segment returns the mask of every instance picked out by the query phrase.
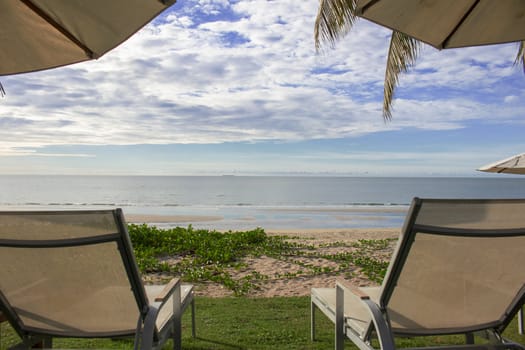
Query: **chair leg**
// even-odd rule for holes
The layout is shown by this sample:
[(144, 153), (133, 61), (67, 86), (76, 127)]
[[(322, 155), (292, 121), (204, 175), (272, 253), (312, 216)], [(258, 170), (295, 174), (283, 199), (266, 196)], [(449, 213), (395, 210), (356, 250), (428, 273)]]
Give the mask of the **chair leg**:
[(335, 322), (335, 350), (344, 350), (344, 342), (345, 338), (344, 329), (344, 292), (341, 288), (337, 286), (336, 289), (336, 299)]
[(39, 340), (34, 340), (34, 342), (30, 344), (27, 343), (23, 344), (25, 343), (18, 344), (17, 346), (13, 347), (17, 349), (19, 344), (22, 348), (29, 349), (48, 349), (52, 348), (52, 338), (50, 337), (45, 337), (41, 338), (37, 339)]
[(173, 323), (173, 349), (176, 350), (182, 350), (181, 327), (180, 316), (179, 318), (175, 317)]
[(521, 335), (525, 334), (524, 314), (524, 310), (523, 307), (519, 310), (518, 315), (518, 331)]
[(171, 297), (173, 300), (173, 348), (175, 350), (182, 350), (182, 324), (181, 320), (182, 316), (181, 293), (180, 287), (176, 288)]
[(470, 344), (468, 345), (474, 344), (474, 334), (470, 332), (468, 333), (466, 333), (465, 336), (466, 344)]

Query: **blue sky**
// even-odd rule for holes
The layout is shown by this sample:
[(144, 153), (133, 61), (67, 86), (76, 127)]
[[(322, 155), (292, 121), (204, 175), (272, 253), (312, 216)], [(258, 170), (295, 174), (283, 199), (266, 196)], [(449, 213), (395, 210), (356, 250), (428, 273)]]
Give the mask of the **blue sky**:
[(0, 174), (195, 175), (239, 174), (244, 175), (292, 174), (376, 176), (481, 176), (476, 167), (525, 151), (525, 74), (513, 65), (517, 44), (439, 51), (426, 46), (413, 70), (401, 76), (394, 105), (392, 122), (384, 122), (381, 114), (384, 71), (390, 31), (361, 19), (349, 35), (335, 46), (316, 53), (313, 38), (317, 1), (282, 0), (278, 1), (246, 0), (240, 1), (180, 0), (177, 4), (124, 43), (98, 60), (47, 71), (0, 78), (8, 94), (0, 100)]

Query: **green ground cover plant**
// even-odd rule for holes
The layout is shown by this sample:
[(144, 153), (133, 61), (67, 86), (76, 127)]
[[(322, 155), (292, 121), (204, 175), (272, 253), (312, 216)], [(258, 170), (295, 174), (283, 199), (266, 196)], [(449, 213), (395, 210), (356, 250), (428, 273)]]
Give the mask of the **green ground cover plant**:
[[(191, 226), (184, 228), (161, 229), (145, 224), (141, 225), (129, 225), (128, 229), (139, 267), (144, 274), (156, 273), (179, 276), (186, 282), (217, 282), (231, 290), (237, 296), (245, 295), (269, 278), (294, 278), (300, 275), (304, 275), (349, 273), (349, 266), (358, 267), (372, 281), (381, 282), (389, 262), (374, 257), (371, 253), (388, 248), (393, 240), (362, 240), (350, 245), (338, 242), (331, 245), (341, 248), (335, 253), (323, 253), (311, 245), (294, 242), (296, 237), (267, 235), (263, 229), (259, 228), (250, 231), (220, 232), (211, 230), (195, 229)], [(301, 269), (295, 272), (281, 271), (272, 276), (266, 276), (255, 271), (242, 278), (235, 278), (236, 272), (244, 267), (242, 259), (248, 257), (257, 257), (262, 255), (297, 264)], [(337, 267), (319, 266), (306, 262), (300, 258), (312, 259), (321, 258), (337, 263)]]

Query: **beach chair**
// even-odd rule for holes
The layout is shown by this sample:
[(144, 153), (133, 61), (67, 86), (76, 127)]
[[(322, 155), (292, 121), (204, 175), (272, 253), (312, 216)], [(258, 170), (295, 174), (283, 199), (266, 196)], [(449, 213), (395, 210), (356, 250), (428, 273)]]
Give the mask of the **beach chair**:
[(192, 311), (192, 332), (195, 336), (193, 285), (182, 285), (179, 279), (174, 279), (164, 286), (144, 286), (135, 259), (123, 214), (120, 209), (98, 211), (8, 212), (0, 212), (0, 305), (0, 309), (22, 340), (18, 348), (29, 348), (36, 344), (52, 347), (52, 338), (59, 337), (84, 338), (110, 338), (135, 337), (135, 348), (149, 349), (158, 348), (171, 338), (175, 349), (181, 349), (181, 315), (190, 304)]
[(459, 334), (465, 334), (465, 344), (448, 347), (459, 349), (480, 348), (504, 349), (516, 348), (525, 349), (522, 345), (504, 339), (501, 334), (523, 304), (525, 291), (525, 199), (515, 200), (455, 200), (414, 198), (395, 251), (381, 286), (361, 288), (354, 286), (343, 280), (338, 280), (334, 288), (312, 288), (311, 293), (311, 338), (315, 339), (315, 310), (321, 310), (335, 325), (335, 349), (344, 349), (344, 339), (349, 339), (361, 349), (372, 349), (372, 344), (383, 349), (394, 349), (396, 337)]

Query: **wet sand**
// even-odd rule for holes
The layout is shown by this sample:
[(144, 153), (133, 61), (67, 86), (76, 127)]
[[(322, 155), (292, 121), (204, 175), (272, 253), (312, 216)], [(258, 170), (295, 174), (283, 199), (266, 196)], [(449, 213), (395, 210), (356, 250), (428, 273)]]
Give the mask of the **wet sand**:
[(203, 222), (218, 221), (224, 218), (221, 216), (214, 216), (192, 215), (168, 215), (134, 214), (125, 214), (126, 222), (135, 224), (150, 223), (148, 224), (161, 223), (184, 223)]

